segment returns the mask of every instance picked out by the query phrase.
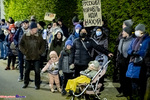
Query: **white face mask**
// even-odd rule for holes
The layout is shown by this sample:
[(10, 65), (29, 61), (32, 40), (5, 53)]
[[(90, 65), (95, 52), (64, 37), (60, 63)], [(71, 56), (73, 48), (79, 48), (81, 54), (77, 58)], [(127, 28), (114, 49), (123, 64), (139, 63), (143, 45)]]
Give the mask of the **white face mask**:
[(77, 32), (75, 33), (79, 33), (79, 29), (74, 30)]
[(141, 37), (142, 35), (140, 31), (135, 31), (135, 36), (137, 37)]
[(15, 30), (11, 30), (11, 33), (15, 33)]

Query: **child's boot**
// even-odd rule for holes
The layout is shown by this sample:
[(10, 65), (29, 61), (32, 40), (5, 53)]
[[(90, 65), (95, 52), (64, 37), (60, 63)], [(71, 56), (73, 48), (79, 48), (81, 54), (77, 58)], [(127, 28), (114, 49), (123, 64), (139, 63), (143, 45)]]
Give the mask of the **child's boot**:
[(57, 90), (61, 93), (62, 90), (61, 90), (60, 86), (57, 86)]
[(51, 87), (51, 91), (53, 94), (55, 90), (52, 88)]

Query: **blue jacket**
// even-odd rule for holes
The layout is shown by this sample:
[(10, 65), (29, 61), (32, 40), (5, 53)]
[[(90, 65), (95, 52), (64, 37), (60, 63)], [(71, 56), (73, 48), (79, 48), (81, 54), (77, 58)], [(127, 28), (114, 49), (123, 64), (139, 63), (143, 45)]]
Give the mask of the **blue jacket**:
[(18, 45), (24, 33), (22, 28), (20, 28), (16, 31), (13, 41), (14, 39), (14, 43), (18, 48)]
[[(134, 65), (133, 61), (132, 63), (131, 61), (128, 66), (128, 69), (126, 73), (126, 77), (133, 78), (139, 78), (141, 67), (141, 66)], [(148, 44), (150, 43), (150, 36), (147, 34), (145, 34), (145, 35), (141, 44), (141, 45), (140, 49), (136, 52), (136, 54), (144, 58), (145, 55), (148, 48)], [(132, 41), (128, 50), (128, 54), (131, 55), (132, 55), (133, 48), (132, 47), (133, 44), (136, 38), (134, 39), (132, 40), (134, 41)]]

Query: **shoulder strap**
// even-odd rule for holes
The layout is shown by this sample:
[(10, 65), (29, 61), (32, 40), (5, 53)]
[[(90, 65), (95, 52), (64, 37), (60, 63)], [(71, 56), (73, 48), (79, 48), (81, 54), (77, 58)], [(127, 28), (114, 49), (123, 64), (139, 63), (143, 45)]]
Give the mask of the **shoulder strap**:
[(90, 53), (85, 45), (81, 39), (81, 42), (88, 53), (90, 57), (92, 57)]

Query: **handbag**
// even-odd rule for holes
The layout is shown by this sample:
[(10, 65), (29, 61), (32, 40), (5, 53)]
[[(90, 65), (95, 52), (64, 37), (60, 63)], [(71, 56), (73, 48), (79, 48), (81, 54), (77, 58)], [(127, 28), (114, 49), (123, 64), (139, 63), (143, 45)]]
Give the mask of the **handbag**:
[(135, 65), (141, 65), (143, 62), (143, 58), (140, 56), (136, 57), (135, 57), (133, 62), (134, 62)]

